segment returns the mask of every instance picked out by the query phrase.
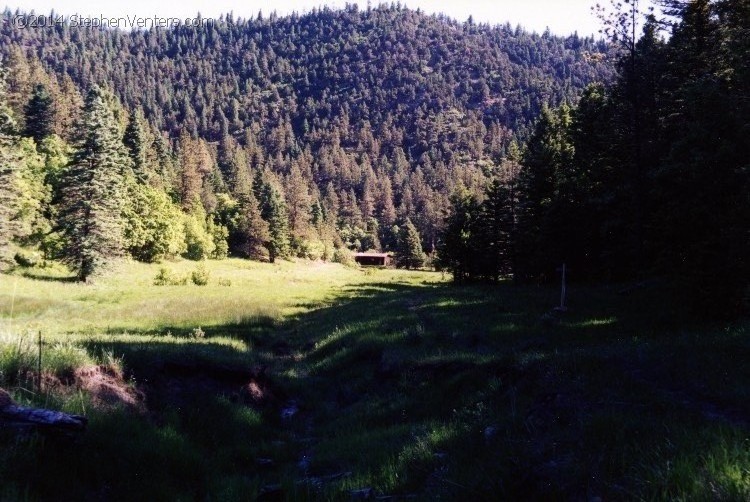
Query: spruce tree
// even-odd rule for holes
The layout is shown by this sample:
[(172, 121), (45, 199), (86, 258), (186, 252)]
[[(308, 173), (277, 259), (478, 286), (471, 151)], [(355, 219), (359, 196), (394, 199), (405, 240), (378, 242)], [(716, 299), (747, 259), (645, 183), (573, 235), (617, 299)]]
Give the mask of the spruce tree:
[(308, 186), (297, 163), (293, 161), (290, 173), (286, 180), (286, 190), (285, 190), (289, 215), (291, 233), (296, 240), (302, 238), (307, 232), (311, 215), (310, 213), (311, 201)]
[(568, 234), (566, 226), (576, 224), (566, 218), (565, 205), (568, 201), (565, 192), (569, 186), (568, 179), (574, 153), (574, 149), (571, 138), (570, 113), (568, 106), (563, 106), (553, 111), (545, 108), (526, 146), (518, 179), (519, 194), (518, 223), (518, 273), (521, 278), (549, 278), (554, 277), (555, 270), (565, 258), (563, 251)]
[(24, 109), (25, 123), (24, 135), (33, 138), (38, 145), (46, 137), (54, 133), (55, 113), (55, 109), (53, 100), (46, 86), (42, 84), (35, 84), (32, 95)]
[(409, 269), (422, 267), (424, 265), (425, 257), (422, 247), (421, 240), (418, 232), (411, 220), (407, 219), (400, 231), (399, 239), (396, 256), (397, 265)]
[(79, 280), (86, 281), (101, 270), (108, 261), (122, 254), (123, 240), (123, 228), (121, 200), (123, 189), (122, 174), (128, 162), (121, 139), (121, 132), (112, 112), (110, 95), (96, 85), (88, 92), (81, 121), (79, 145), (62, 176), (61, 185), (62, 194), (60, 212), (61, 225), (66, 239), (66, 245), (63, 251), (63, 259), (77, 274)]
[(438, 251), (438, 264), (452, 273), (455, 282), (462, 283), (474, 278), (477, 259), (476, 237), (473, 232), (477, 227), (476, 223), (479, 213), (479, 205), (475, 196), (466, 190), (458, 192), (451, 197), (452, 208), (445, 220), (444, 230)]
[(137, 180), (142, 183), (146, 183), (149, 177), (147, 169), (147, 147), (142, 114), (139, 110), (131, 114), (124, 134), (123, 141), (130, 159), (132, 168)]
[(495, 281), (512, 273), (514, 262), (514, 212), (515, 204), (512, 185), (495, 179), (490, 184), (486, 192), (486, 197), (481, 206), (479, 218), (477, 222), (478, 228), (480, 259), (481, 268), (480, 275), (485, 279)]
[(282, 195), (275, 189), (269, 186), (269, 191), (267, 212), (268, 216), (267, 220), (269, 227), (269, 240), (265, 243), (269, 253), (269, 259), (272, 264), (278, 256), (282, 258), (289, 256), (290, 244), (290, 237), (287, 207)]
[(262, 256), (264, 247), (269, 241), (271, 236), (268, 223), (262, 217), (258, 201), (250, 189), (244, 193), (240, 194), (239, 207), (240, 205), (240, 222), (239, 226), (242, 237), (242, 245), (243, 251), (249, 258), (258, 258)]
[[(266, 178), (263, 171), (257, 170), (252, 185), (252, 195), (257, 201), (260, 211), (261, 218), (268, 224), (268, 239), (264, 242), (269, 254), (269, 259), (272, 264), (277, 257), (288, 257), (290, 250), (290, 236), (288, 210), (283, 196)], [(257, 226), (258, 230), (262, 231), (262, 226)]]

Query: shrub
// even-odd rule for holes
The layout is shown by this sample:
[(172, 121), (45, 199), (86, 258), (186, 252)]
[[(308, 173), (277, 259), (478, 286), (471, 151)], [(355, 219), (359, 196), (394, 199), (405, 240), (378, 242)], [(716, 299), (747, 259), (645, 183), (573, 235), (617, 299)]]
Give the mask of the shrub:
[(171, 201), (168, 195), (162, 191), (146, 185), (137, 184), (132, 178), (127, 180), (128, 197), (125, 204), (124, 213), (125, 221), (124, 230), (125, 244), (126, 248), (135, 259), (146, 262), (156, 262), (167, 257), (179, 255), (186, 252), (185, 229), (182, 213), (179, 207)]
[(227, 258), (229, 249), (228, 242), (229, 233), (227, 227), (220, 224), (216, 224), (209, 220), (207, 224), (207, 231), (211, 237), (215, 248), (211, 254), (211, 258), (216, 259), (223, 259)]
[(43, 254), (44, 258), (48, 260), (60, 258), (62, 256), (66, 243), (65, 238), (58, 232), (51, 232), (42, 238), (39, 247)]
[(154, 285), (158, 286), (177, 285), (187, 285), (187, 277), (185, 276), (181, 277), (176, 275), (168, 269), (166, 267), (162, 267), (154, 279)]
[(326, 252), (326, 247), (324, 243), (318, 239), (302, 239), (297, 242), (297, 257), (315, 261), (322, 259)]
[(154, 279), (153, 284), (157, 286), (162, 286), (171, 284), (171, 274), (169, 270), (163, 267), (162, 266), (157, 274)]
[(184, 216), (186, 247), (185, 257), (194, 261), (210, 258), (216, 249), (216, 246), (212, 235), (208, 233), (206, 226), (206, 221), (202, 211), (197, 214)]
[(339, 248), (334, 251), (332, 261), (335, 263), (339, 263), (349, 267), (356, 267), (356, 262), (353, 257), (351, 252), (347, 249)]
[(194, 284), (199, 286), (203, 286), (207, 285), (209, 281), (210, 275), (209, 271), (206, 269), (205, 264), (201, 263), (196, 268), (191, 275), (191, 279)]

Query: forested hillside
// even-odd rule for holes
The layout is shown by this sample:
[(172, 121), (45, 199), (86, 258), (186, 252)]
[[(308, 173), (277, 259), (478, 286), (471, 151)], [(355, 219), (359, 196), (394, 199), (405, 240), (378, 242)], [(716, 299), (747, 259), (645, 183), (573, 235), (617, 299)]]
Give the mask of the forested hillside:
[[(128, 32), (75, 28), (66, 24), (19, 29), (6, 11), (0, 39), (6, 73), (6, 101), (16, 125), (8, 131), (23, 159), (17, 174), (25, 186), (16, 194), (27, 203), (13, 218), (22, 228), (14, 233), (16, 242), (40, 246), (48, 258), (63, 257), (80, 270), (82, 257), (71, 251), (81, 231), (65, 224), (66, 216), (82, 209), (66, 207), (88, 174), (73, 168), (99, 148), (95, 143), (124, 137), (124, 145), (110, 145), (106, 160), (93, 161), (109, 181), (95, 184), (104, 193), (121, 192), (120, 207), (104, 208), (110, 253), (127, 253), (146, 262), (177, 254), (195, 258), (226, 255), (333, 257), (337, 248), (395, 250), (408, 220), (414, 223), (426, 252), (434, 251), (451, 193), (462, 186), (478, 195), (501, 167), (511, 145), (524, 140), (541, 109), (575, 101), (590, 82), (612, 80), (613, 68), (605, 43), (583, 38), (532, 34), (510, 26), (489, 27), (391, 6), (374, 9), (318, 10), (303, 16), (258, 16), (252, 19), (225, 18), (201, 27)], [(103, 123), (114, 138), (100, 137)]]

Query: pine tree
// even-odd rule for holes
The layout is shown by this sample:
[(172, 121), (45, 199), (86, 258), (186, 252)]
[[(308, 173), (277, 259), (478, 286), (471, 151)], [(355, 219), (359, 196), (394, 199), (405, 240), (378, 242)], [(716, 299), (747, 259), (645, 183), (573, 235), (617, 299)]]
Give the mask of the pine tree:
[(522, 279), (546, 277), (553, 277), (555, 269), (564, 259), (562, 250), (566, 238), (565, 225), (572, 225), (576, 222), (567, 221), (566, 215), (558, 205), (567, 201), (567, 197), (562, 194), (561, 188), (567, 187), (566, 179), (572, 163), (574, 149), (571, 138), (570, 111), (566, 105), (556, 110), (544, 109), (524, 152), (519, 178), (518, 242), (519, 250), (518, 271)]
[(240, 219), (239, 228), (242, 235), (242, 246), (244, 254), (251, 258), (258, 258), (262, 256), (264, 247), (270, 240), (271, 236), (268, 223), (262, 217), (258, 201), (251, 190), (240, 195), (239, 207), (240, 209)]
[(137, 180), (142, 183), (149, 182), (149, 174), (147, 168), (147, 147), (142, 114), (139, 110), (130, 115), (123, 139), (124, 144), (131, 160), (131, 165)]
[(195, 204), (200, 203), (203, 186), (204, 176), (211, 171), (212, 161), (204, 143), (200, 140), (191, 137), (187, 132), (183, 130), (178, 143), (180, 174), (178, 178), (178, 187), (180, 199), (183, 210), (189, 212), (194, 209)]
[(398, 266), (409, 269), (423, 267), (425, 258), (419, 234), (411, 220), (407, 219), (405, 223), (400, 230), (399, 239), (396, 255), (396, 262)]
[(293, 161), (290, 173), (286, 181), (286, 188), (285, 192), (288, 205), (291, 235), (296, 239), (303, 238), (308, 229), (310, 218), (310, 210), (311, 204), (308, 186), (297, 163)]
[(122, 254), (123, 238), (123, 228), (121, 200), (123, 189), (122, 174), (128, 162), (121, 140), (121, 133), (110, 106), (110, 95), (98, 87), (93, 87), (87, 95), (82, 118), (79, 145), (64, 173), (61, 182), (62, 197), (60, 210), (61, 224), (67, 241), (62, 258), (77, 274), (79, 280), (85, 281), (98, 273), (109, 260)]
[[(263, 244), (268, 249), (270, 263), (274, 263), (276, 258), (289, 256), (290, 249), (290, 240), (289, 221), (287, 207), (282, 194), (266, 179), (264, 173), (258, 169), (253, 180), (252, 194), (257, 201), (261, 217), (268, 224), (268, 238)], [(260, 234), (264, 234), (262, 224), (258, 223), (256, 227)]]
[(444, 223), (444, 229), (438, 250), (438, 264), (452, 273), (455, 282), (463, 283), (474, 278), (477, 264), (477, 240), (474, 232), (477, 227), (476, 223), (479, 213), (479, 204), (474, 196), (466, 190), (462, 190), (451, 196), (451, 209)]
[(498, 179), (494, 179), (487, 188), (486, 197), (481, 206), (479, 218), (477, 222), (478, 228), (481, 262), (481, 276), (486, 279), (496, 281), (502, 277), (512, 274), (514, 266), (515, 208), (514, 191), (511, 182), (503, 182)]
[(36, 84), (31, 97), (24, 110), (25, 114), (25, 126), (24, 135), (33, 138), (38, 145), (46, 137), (54, 133), (55, 115), (55, 108), (53, 100), (46, 86), (42, 84)]
[(269, 191), (267, 212), (268, 216), (267, 220), (269, 228), (269, 240), (265, 243), (269, 253), (269, 259), (272, 264), (277, 257), (284, 258), (289, 255), (290, 243), (290, 237), (287, 207), (280, 193), (269, 185)]

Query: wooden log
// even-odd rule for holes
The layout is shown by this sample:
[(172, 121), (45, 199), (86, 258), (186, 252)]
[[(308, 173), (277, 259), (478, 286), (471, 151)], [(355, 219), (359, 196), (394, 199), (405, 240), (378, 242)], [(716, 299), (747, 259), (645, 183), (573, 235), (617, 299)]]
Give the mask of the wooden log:
[(57, 411), (19, 406), (10, 397), (6, 391), (0, 388), (0, 427), (22, 432), (40, 431), (38, 432), (69, 434), (84, 431), (89, 420), (82, 416), (68, 414)]

